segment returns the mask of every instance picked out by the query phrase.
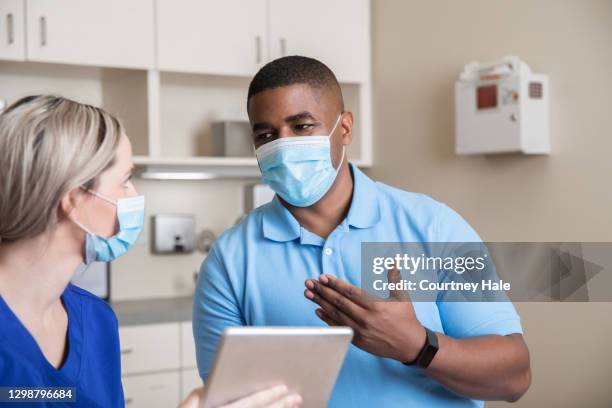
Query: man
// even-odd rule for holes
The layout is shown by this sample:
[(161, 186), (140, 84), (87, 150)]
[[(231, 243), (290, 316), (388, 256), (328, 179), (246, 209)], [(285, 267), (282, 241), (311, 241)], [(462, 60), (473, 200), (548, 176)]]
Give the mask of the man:
[(340, 87), (333, 73), (321, 62), (306, 57), (292, 56), (272, 61), (257, 73), (249, 87), (247, 108), (262, 179), (277, 192), (273, 201), (253, 211), (238, 225), (225, 232), (217, 241), (203, 264), (194, 300), (194, 331), (200, 375), (206, 381), (221, 333), (227, 326), (244, 325), (300, 326), (349, 325), (355, 330), (354, 346), (349, 350), (330, 402), (331, 407), (446, 407), (483, 406), (482, 399), (517, 400), (528, 388), (530, 381), (529, 354), (521, 334), (520, 320), (511, 302), (486, 303), (466, 302), (413, 302), (403, 293), (392, 293), (399, 301), (377, 302), (360, 292), (361, 242), (466, 242), (481, 241), (475, 231), (456, 213), (446, 206), (424, 195), (404, 192), (371, 180), (346, 159), (346, 148), (352, 141), (353, 114), (345, 111)]

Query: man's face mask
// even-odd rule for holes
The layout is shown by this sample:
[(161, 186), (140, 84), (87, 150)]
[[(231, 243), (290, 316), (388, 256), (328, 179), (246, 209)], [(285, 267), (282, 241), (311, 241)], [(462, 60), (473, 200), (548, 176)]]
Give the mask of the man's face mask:
[(345, 150), (343, 145), (342, 159), (337, 168), (333, 167), (331, 156), (331, 137), (340, 122), (341, 115), (339, 115), (329, 135), (304, 136), (279, 138), (257, 148), (255, 152), (262, 175), (262, 181), (269, 186), (281, 197), (291, 205), (299, 207), (307, 207), (319, 201), (330, 189), (344, 160)]
[(85, 259), (84, 263), (88, 265), (94, 262), (109, 262), (114, 260), (126, 253), (138, 238), (144, 226), (144, 207), (145, 201), (144, 196), (138, 196), (118, 199), (117, 201), (112, 200), (105, 197), (96, 192), (86, 189), (84, 190), (89, 193), (116, 206), (119, 225), (119, 232), (115, 235), (109, 238), (102, 237), (94, 233), (82, 224), (76, 218), (71, 220), (87, 233), (85, 245)]

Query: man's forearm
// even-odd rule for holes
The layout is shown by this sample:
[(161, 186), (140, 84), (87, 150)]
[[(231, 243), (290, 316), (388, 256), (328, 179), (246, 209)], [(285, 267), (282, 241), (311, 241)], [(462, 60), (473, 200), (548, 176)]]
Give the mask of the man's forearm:
[(428, 374), (453, 391), (462, 395), (478, 399), (516, 401), (525, 393), (529, 386), (531, 379), (529, 353), (521, 335), (517, 334), (506, 336), (484, 336), (465, 339), (455, 339), (438, 333), (439, 349), (431, 364), (426, 370)]

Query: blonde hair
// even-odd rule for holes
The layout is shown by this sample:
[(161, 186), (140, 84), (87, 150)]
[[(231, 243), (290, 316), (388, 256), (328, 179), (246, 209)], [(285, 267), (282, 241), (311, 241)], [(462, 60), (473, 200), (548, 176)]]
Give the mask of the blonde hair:
[(105, 110), (53, 95), (27, 96), (9, 106), (0, 116), (0, 242), (11, 242), (36, 236), (51, 229), (58, 221), (58, 207), (63, 196), (76, 187), (95, 188), (96, 177), (113, 164), (118, 143), (124, 131), (120, 122)]

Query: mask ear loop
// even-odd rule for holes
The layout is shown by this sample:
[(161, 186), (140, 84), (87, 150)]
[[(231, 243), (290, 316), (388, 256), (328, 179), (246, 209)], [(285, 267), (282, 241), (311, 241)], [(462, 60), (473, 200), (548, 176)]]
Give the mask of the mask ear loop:
[(328, 137), (331, 138), (331, 137), (335, 131), (337, 127), (340, 122), (341, 117), (343, 112), (341, 112), (338, 117)]
[[(94, 191), (83, 186), (78, 187), (84, 191), (97, 197), (116, 206), (117, 206), (117, 203), (105, 197)], [(96, 236), (98, 234), (96, 234), (76, 219), (72, 217), (70, 217), (70, 215), (74, 209), (74, 207), (73, 207), (68, 214), (69, 219), (78, 226), (84, 231), (92, 235)]]
[(81, 186), (80, 188), (85, 191), (92, 195), (105, 201), (116, 206), (117, 206), (117, 202), (106, 197), (105, 197), (97, 192), (85, 187)]
[(74, 210), (74, 206), (67, 215), (70, 220), (84, 231), (92, 235), (96, 235), (89, 229), (83, 225), (83, 224), (73, 217), (70, 216), (73, 210)]
[(336, 172), (340, 172), (339, 171), (344, 161), (345, 155), (345, 147), (343, 144), (342, 151), (342, 156), (341, 161), (337, 168), (336, 167)]
[[(340, 121), (343, 112), (342, 111), (339, 115), (333, 128), (329, 135), (330, 143), (330, 147), (331, 145), (331, 137), (335, 131)], [(338, 166), (338, 167), (334, 169), (336, 170), (336, 174), (338, 173), (344, 161), (346, 147), (343, 143), (342, 148), (342, 156), (341, 161)]]
[(261, 174), (263, 174), (261, 170), (261, 166), (259, 162), (259, 158), (257, 156), (257, 149), (255, 145), (255, 143), (254, 142), (252, 146), (253, 150), (253, 155), (255, 156), (258, 166), (259, 169)]

